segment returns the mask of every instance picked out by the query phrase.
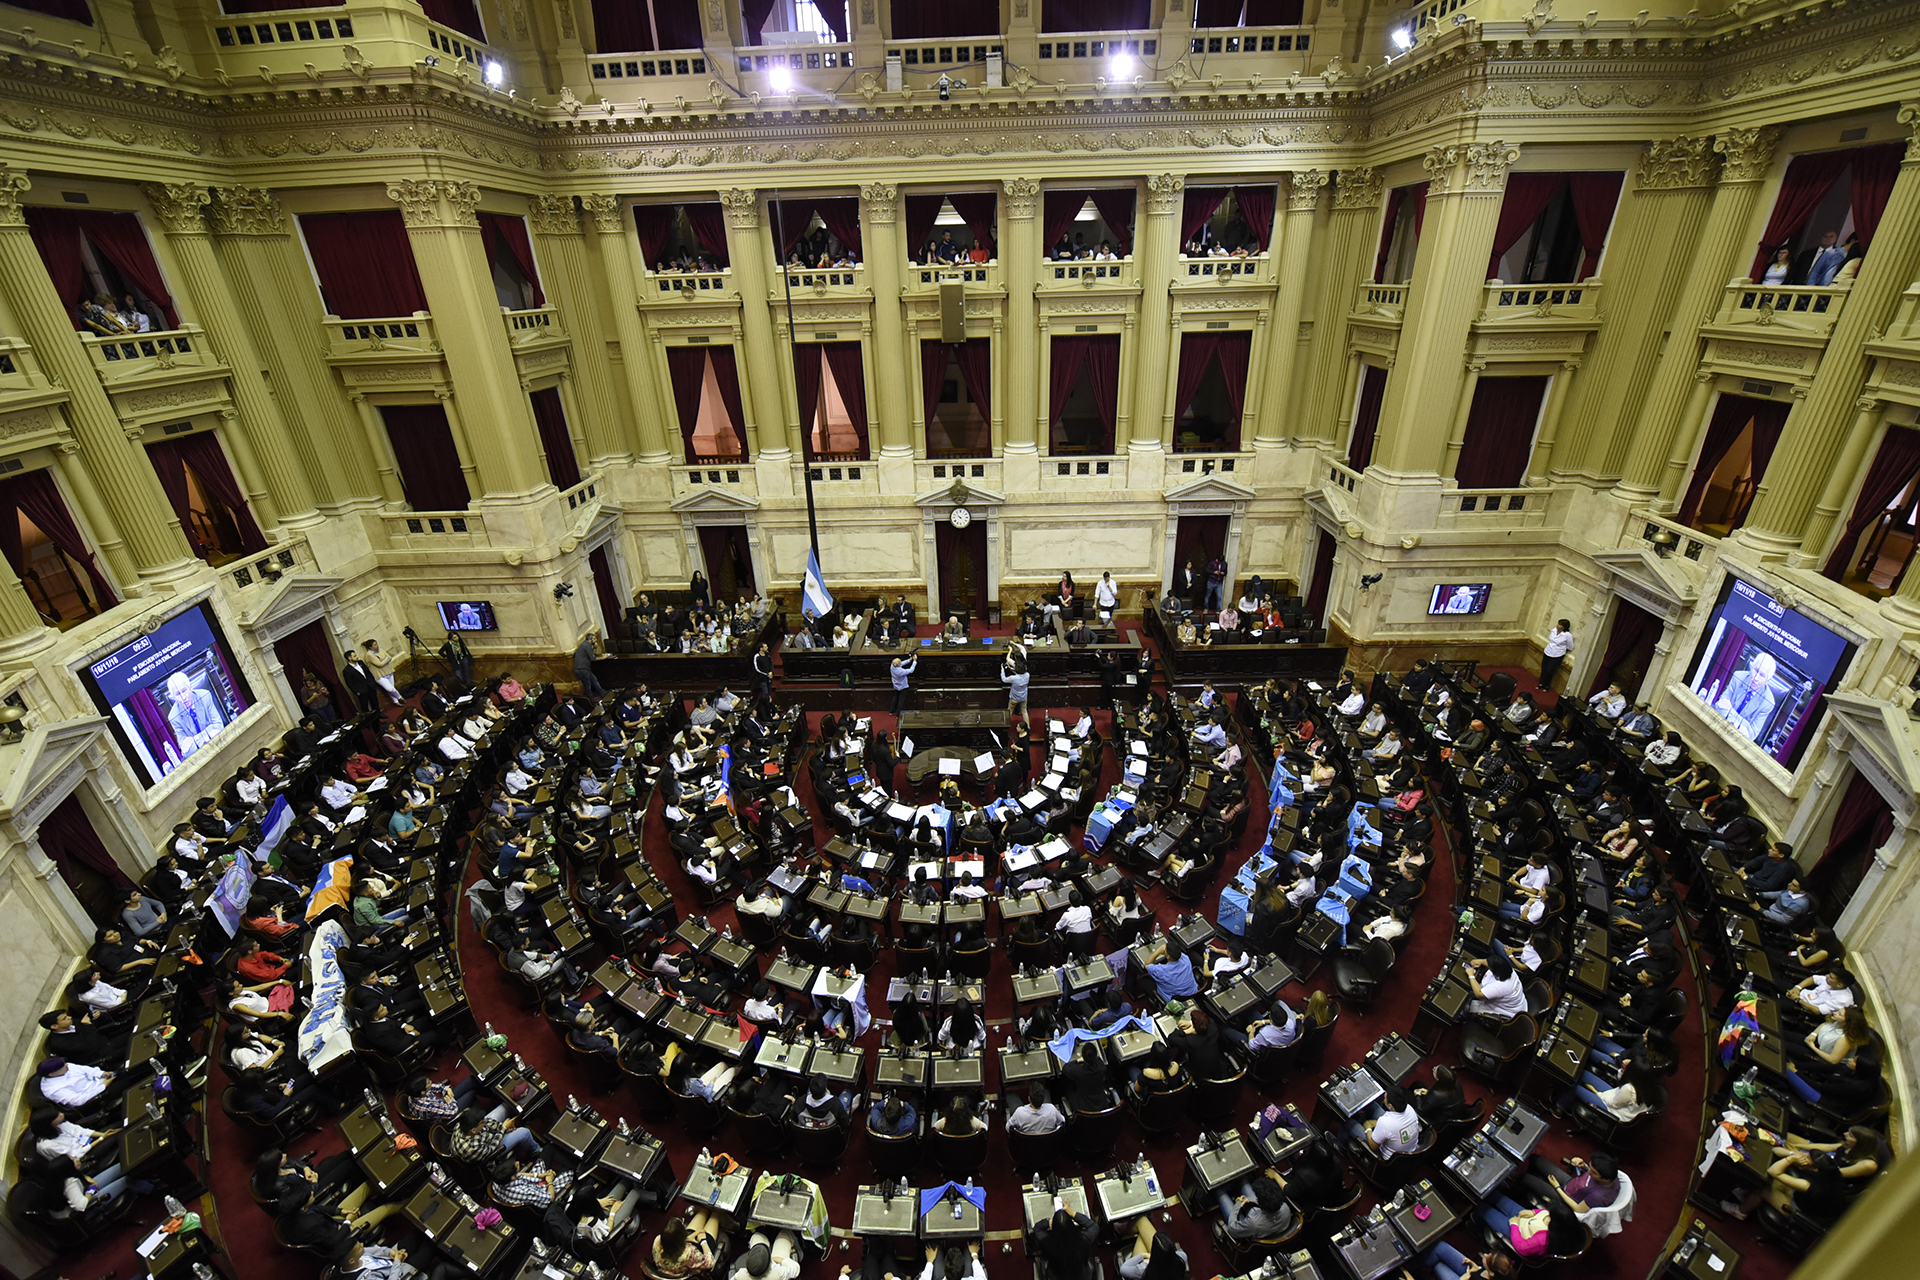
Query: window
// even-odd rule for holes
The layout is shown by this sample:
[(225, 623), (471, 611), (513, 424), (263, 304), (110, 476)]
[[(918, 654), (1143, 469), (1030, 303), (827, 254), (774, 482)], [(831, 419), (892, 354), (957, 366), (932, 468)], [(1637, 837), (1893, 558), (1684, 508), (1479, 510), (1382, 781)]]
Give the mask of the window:
[(934, 340), (923, 341), (921, 370), (925, 417), (925, 448), (928, 459), (983, 458), (992, 456), (990, 394), (991, 340), (977, 337), (963, 344), (947, 344)]
[(1240, 430), (1251, 341), (1250, 331), (1185, 333), (1181, 342), (1176, 389), (1176, 418), (1173, 444), (1175, 452), (1236, 452), (1240, 446)]
[(1050, 432), (1048, 449), (1053, 456), (1081, 454), (1113, 454), (1117, 412), (1120, 339), (1118, 334), (1052, 338), (1049, 359)]

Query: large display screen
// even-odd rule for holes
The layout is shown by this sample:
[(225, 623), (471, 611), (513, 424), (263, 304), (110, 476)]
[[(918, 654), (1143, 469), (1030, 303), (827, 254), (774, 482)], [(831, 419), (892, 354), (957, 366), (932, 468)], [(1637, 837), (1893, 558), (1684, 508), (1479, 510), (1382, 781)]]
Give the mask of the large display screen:
[(123, 750), (144, 772), (149, 786), (154, 785), (220, 736), (252, 703), (252, 695), (207, 604), (203, 602), (87, 667), (84, 682), (102, 714), (107, 715)]
[(1483, 613), (1486, 609), (1491, 589), (1491, 583), (1472, 584), (1440, 584), (1435, 586), (1430, 597), (1428, 615), (1462, 615)]
[(1727, 577), (1687, 678), (1692, 692), (1739, 734), (1784, 766), (1792, 768), (1810, 737), (1809, 730), (1817, 723), (1826, 693), (1842, 676), (1857, 646), (1838, 634), (1787, 607), (1745, 581)]
[(490, 601), (441, 601), (436, 604), (444, 628), (449, 631), (490, 631), (498, 628)]

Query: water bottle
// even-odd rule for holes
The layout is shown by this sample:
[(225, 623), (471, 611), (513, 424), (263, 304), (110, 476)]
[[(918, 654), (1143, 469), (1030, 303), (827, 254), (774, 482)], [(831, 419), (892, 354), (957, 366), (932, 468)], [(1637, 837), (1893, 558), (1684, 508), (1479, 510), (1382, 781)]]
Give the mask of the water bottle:
[(490, 1020), (483, 1023), (486, 1038), (490, 1039), (496, 1034)]
[(568, 1110), (577, 1112), (580, 1109), (577, 1096), (569, 1092), (568, 1099)]

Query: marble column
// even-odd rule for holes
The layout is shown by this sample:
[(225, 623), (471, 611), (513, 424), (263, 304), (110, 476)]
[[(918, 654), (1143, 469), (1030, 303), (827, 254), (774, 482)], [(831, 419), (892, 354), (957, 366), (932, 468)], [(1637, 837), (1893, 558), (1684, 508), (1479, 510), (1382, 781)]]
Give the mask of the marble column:
[[(1444, 453), (1439, 465), (1438, 474), (1451, 478), (1456, 468), (1457, 459), (1463, 445), (1479, 380), (1488, 365), (1484, 359), (1471, 359), (1464, 363), (1464, 381), (1458, 389), (1455, 410), (1448, 432)], [(1375, 461), (1379, 457), (1376, 444)]]
[(0, 661), (12, 662), (45, 647), (58, 637), (58, 632), (44, 624), (9, 562), (0, 556)]
[[(151, 185), (143, 188), (169, 241), (208, 338), (232, 371), (228, 380), (236, 412), (227, 441), (237, 458), (244, 450), (258, 463), (258, 480), (247, 484), (249, 502), (262, 529), (284, 524), (295, 531), (321, 522), (311, 491), (288, 443), (290, 434), (260, 372), (264, 368), (243, 315), (214, 253), (204, 208), (213, 200), (210, 190), (195, 183)], [(263, 483), (266, 493), (254, 493)]]
[(1345, 336), (1345, 317), (1351, 307), (1357, 282), (1365, 276), (1378, 235), (1383, 182), (1376, 169), (1362, 167), (1340, 170), (1335, 181), (1331, 215), (1315, 258), (1319, 267), (1312, 312), (1314, 334), (1297, 379), (1302, 407), (1295, 428), (1296, 441), (1338, 447), (1347, 441), (1357, 388), (1359, 357), (1351, 355)]
[(1548, 483), (1561, 422), (1575, 373), (1581, 366), (1581, 360), (1576, 358), (1564, 361), (1552, 382), (1542, 414), (1538, 436), (1525, 483), (1532, 485), (1543, 485)]
[(1276, 280), (1275, 299), (1268, 325), (1261, 396), (1252, 445), (1257, 450), (1279, 449), (1306, 423), (1298, 413), (1303, 401), (1295, 382), (1294, 369), (1300, 346), (1299, 330), (1317, 206), (1331, 176), (1325, 171), (1311, 169), (1292, 172), (1288, 185), (1286, 210), (1275, 260)]
[[(1156, 456), (1165, 450), (1162, 433), (1173, 357), (1172, 311), (1170, 286), (1179, 249), (1179, 219), (1184, 181), (1179, 175), (1163, 174), (1147, 178), (1144, 217), (1137, 220), (1133, 255), (1138, 279), (1142, 285), (1137, 322), (1132, 334), (1130, 411), (1128, 417), (1129, 435), (1124, 447), (1130, 456), (1130, 483), (1138, 487), (1142, 477), (1134, 475), (1134, 466), (1143, 464), (1150, 471)], [(1116, 453), (1120, 447), (1119, 427), (1116, 423)], [(1146, 476), (1149, 483), (1160, 484), (1160, 477)]]
[[(679, 459), (677, 421), (673, 437), (677, 447), (669, 447), (669, 437), (663, 425), (670, 417), (669, 401), (660, 393), (651, 343), (639, 311), (639, 280), (634, 263), (638, 243), (617, 197), (607, 194), (587, 194), (580, 197), (581, 208), (594, 224), (600, 265), (604, 270), (613, 308), (622, 366), (631, 404), (641, 465), (659, 466)], [(741, 276), (737, 260), (732, 272), (737, 283)]]
[(388, 184), (387, 195), (401, 205), (410, 245), (451, 379), (459, 394), (470, 465), (480, 484), (473, 497), (479, 502), (524, 496), (552, 486), (539, 461), (538, 436), (527, 397), (520, 386), (517, 369), (487, 263), (476, 212), (481, 197), (476, 183), (409, 179)]
[(1661, 475), (1657, 503), (1658, 509), (1669, 513), (1675, 510), (1679, 501), (1682, 481), (1686, 478), (1707, 420), (1707, 412), (1714, 395), (1715, 374), (1696, 366), (1692, 373), (1692, 383), (1677, 421), (1671, 428), (1670, 452)]
[[(859, 190), (864, 224), (864, 265), (874, 296), (873, 340), (867, 358), (873, 361), (873, 380), (877, 396), (879, 456), (883, 458), (912, 459), (915, 449), (911, 434), (912, 414), (908, 387), (918, 385), (919, 362), (917, 344), (909, 351), (906, 320), (902, 307), (902, 268), (907, 252), (897, 219), (898, 201), (897, 187), (890, 183), (865, 183)], [(890, 468), (882, 468), (883, 482), (890, 491), (911, 490), (912, 470), (905, 471), (905, 487), (888, 482)]]
[(793, 374), (781, 368), (782, 353), (788, 348), (777, 340), (769, 302), (772, 247), (762, 222), (759, 192), (734, 187), (720, 192), (726, 218), (729, 259), (740, 297), (744, 349), (737, 353), (747, 383), (741, 390), (759, 427), (759, 446), (766, 460), (784, 465), (803, 455), (796, 415), (791, 409)]
[[(1752, 252), (1745, 236), (1781, 130), (1774, 125), (1753, 129), (1730, 129), (1715, 137), (1712, 146), (1724, 159), (1703, 230), (1687, 249), (1692, 255), (1651, 386), (1642, 405), (1615, 493), (1626, 503), (1639, 503), (1678, 491), (1670, 447), (1700, 361), (1700, 327), (1715, 314), (1732, 273), (1747, 266), (1740, 256)], [(1691, 461), (1691, 449), (1678, 466), (1683, 473)]]
[(530, 202), (529, 221), (546, 267), (542, 283), (549, 303), (559, 307), (560, 321), (571, 339), (574, 382), (569, 426), (583, 437), (590, 471), (632, 464), (635, 455), (609, 361), (605, 357), (607, 338), (590, 280), (592, 269), (573, 196), (539, 195)]
[(1003, 450), (1009, 491), (1037, 489), (1041, 431), (1037, 395), (1037, 373), (1041, 356), (1035, 294), (1042, 264), (1037, 211), (1040, 184), (1034, 179), (1015, 177), (1001, 182), (1005, 222), (999, 253), (1007, 290), (1005, 337), (993, 355), (1003, 374), (1005, 408), (995, 402), (995, 414), (1004, 420), (1005, 442)]
[(1832, 551), (1826, 546), (1849, 496), (1862, 476), (1861, 469), (1870, 448), (1883, 437), (1880, 429), (1885, 403), (1873, 397), (1863, 397), (1855, 403), (1856, 417), (1829, 472), (1819, 501), (1809, 521), (1802, 544), (1808, 566), (1817, 568), (1823, 565)]
[(405, 505), (404, 486), (398, 474), (383, 421), (376, 406), (372, 405), (364, 393), (355, 391), (349, 397), (361, 425), (367, 458), (372, 460), (382, 497), (387, 504), (398, 508)]
[(110, 401), (29, 233), (19, 198), (32, 187), (26, 176), (0, 165), (0, 280), (12, 309), (45, 372), (66, 388), (69, 398), (64, 408), (91, 474), (114, 517), (122, 541), (113, 539), (109, 530), (95, 528), (92, 536), (125, 595), (138, 579), (170, 580), (198, 566), (152, 466), (137, 441), (138, 429), (130, 435)]
[(1920, 103), (1906, 103), (1899, 112), (1899, 121), (1914, 131), (1881, 219), (1890, 234), (1876, 237), (1834, 326), (1805, 399), (1790, 414), (1737, 540), (1767, 555), (1799, 551), (1816, 501), (1857, 414), (1856, 403), (1873, 359), (1865, 345), (1884, 332), (1902, 295), (1920, 271), (1920, 165)]
[(1444, 475), (1449, 471), (1455, 411), (1464, 412), (1471, 399), (1462, 394), (1463, 370), (1460, 353), (1467, 348), (1470, 327), (1484, 300), (1486, 271), (1510, 165), (1520, 157), (1519, 149), (1502, 141), (1434, 148), (1423, 158), (1430, 186), (1423, 229), (1394, 363), (1387, 382), (1372, 466), (1403, 475)]

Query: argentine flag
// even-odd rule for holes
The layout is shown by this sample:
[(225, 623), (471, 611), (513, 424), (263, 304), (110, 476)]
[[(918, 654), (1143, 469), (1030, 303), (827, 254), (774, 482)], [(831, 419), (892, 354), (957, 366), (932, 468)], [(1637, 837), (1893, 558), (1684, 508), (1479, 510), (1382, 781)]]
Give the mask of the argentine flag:
[(803, 613), (812, 618), (825, 617), (835, 609), (835, 598), (825, 588), (816, 553), (810, 549), (803, 581)]

